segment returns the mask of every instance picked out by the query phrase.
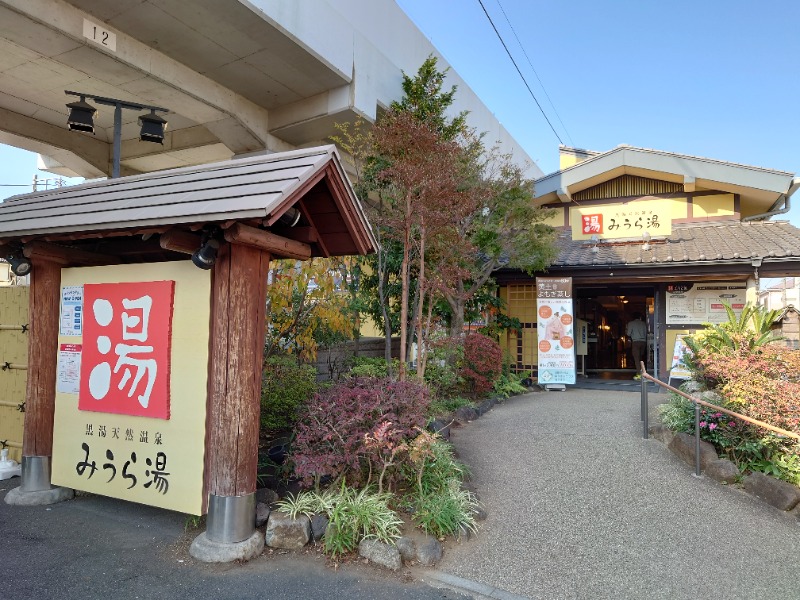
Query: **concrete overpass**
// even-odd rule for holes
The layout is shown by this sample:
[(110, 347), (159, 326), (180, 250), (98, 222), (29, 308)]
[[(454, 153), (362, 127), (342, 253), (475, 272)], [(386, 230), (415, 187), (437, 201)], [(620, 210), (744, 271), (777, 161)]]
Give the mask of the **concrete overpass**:
[[(64, 89), (169, 108), (169, 125), (163, 146), (138, 140), (137, 111), (123, 111), (121, 166), (123, 175), (210, 162), (255, 152), (273, 152), (329, 143), (336, 122), (353, 122), (358, 116), (373, 122), (379, 110), (401, 96), (401, 72), (413, 74), (430, 53), (439, 57), (442, 68), (448, 64), (393, 0), (136, 0), (0, 0), (0, 142), (43, 154), (47, 170), (66, 176), (102, 177), (110, 173), (113, 108), (99, 106), (94, 135), (66, 130), (67, 104), (76, 98), (64, 95)], [(531, 161), (528, 173), (532, 178), (543, 174), (457, 74), (451, 70), (447, 84), (459, 86), (454, 111), (468, 110), (470, 124), (513, 153), (517, 162)]]

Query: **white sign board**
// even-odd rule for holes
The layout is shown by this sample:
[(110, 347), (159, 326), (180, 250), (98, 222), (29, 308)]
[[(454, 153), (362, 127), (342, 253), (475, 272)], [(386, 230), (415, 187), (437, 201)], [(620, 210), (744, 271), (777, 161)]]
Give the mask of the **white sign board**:
[(747, 286), (745, 282), (703, 282), (701, 283), (673, 284), (667, 285), (666, 298), (666, 324), (671, 325), (685, 324), (690, 325), (699, 325), (705, 323), (716, 324), (726, 322), (728, 318), (724, 303), (728, 303), (738, 316), (746, 304), (746, 294)]
[(90, 41), (111, 51), (116, 53), (116, 34), (110, 31), (105, 27), (99, 24), (84, 18), (83, 23), (83, 36)]

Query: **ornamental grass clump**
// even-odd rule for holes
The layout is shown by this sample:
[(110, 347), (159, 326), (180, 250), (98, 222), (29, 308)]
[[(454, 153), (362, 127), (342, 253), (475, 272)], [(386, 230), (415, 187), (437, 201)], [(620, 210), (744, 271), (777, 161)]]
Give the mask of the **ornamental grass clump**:
[(428, 534), (438, 537), (459, 533), (466, 530), (478, 531), (474, 516), (478, 504), (475, 495), (461, 487), (467, 472), (466, 467), (455, 459), (452, 446), (437, 435), (421, 431), (419, 436), (411, 443), (409, 452), (410, 464), (406, 471), (408, 480), (415, 483), (413, 490), (409, 490), (406, 501), (415, 524)]
[(325, 552), (335, 557), (353, 551), (362, 539), (373, 538), (388, 544), (393, 544), (400, 535), (402, 522), (395, 511), (388, 506), (393, 496), (386, 494), (376, 493), (369, 487), (359, 490), (348, 487), (342, 482), (341, 487), (327, 490), (321, 493), (311, 491), (299, 493), (277, 503), (279, 509), (294, 518), (302, 514), (312, 518), (315, 514), (325, 514), (329, 523), (323, 538)]

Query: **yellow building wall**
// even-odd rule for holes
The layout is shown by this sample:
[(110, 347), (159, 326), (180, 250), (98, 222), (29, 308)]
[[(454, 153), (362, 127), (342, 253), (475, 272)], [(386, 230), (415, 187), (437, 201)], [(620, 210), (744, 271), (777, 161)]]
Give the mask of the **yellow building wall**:
[(13, 367), (0, 370), (0, 440), (5, 440), (9, 448), (9, 458), (21, 462), (24, 421), (24, 413), (17, 408), (25, 401), (26, 393), (27, 370), (16, 366), (27, 366), (28, 333), (22, 331), (20, 326), (28, 324), (28, 304), (29, 290), (28, 286), (0, 287), (0, 366), (10, 363)]
[(544, 220), (543, 223), (552, 227), (563, 227), (565, 223), (564, 207), (558, 207), (550, 209), (553, 214)]
[(509, 317), (518, 318), (523, 326), (521, 333), (509, 332), (501, 346), (508, 354), (511, 360), (512, 368), (518, 364), (522, 364), (522, 370), (528, 370), (534, 368), (538, 361), (538, 354), (536, 324), (536, 284), (526, 284), (524, 285), (510, 285), (500, 289), (500, 296), (506, 303), (506, 312)]
[(693, 199), (693, 218), (698, 219), (707, 218), (712, 219), (727, 216), (732, 216), (735, 214), (734, 205), (734, 194), (714, 194), (716, 195), (695, 196)]

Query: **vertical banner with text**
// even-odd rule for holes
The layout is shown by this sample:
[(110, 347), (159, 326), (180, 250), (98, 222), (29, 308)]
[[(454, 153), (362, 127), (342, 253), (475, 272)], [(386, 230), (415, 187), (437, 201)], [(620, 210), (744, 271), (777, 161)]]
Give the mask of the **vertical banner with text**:
[(575, 352), (575, 334), (572, 295), (572, 279), (568, 277), (556, 278), (540, 278), (536, 278), (537, 292), (538, 373), (538, 382), (543, 385), (552, 384), (574, 384), (576, 375)]

